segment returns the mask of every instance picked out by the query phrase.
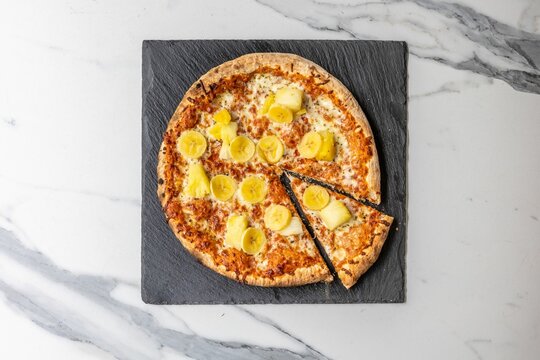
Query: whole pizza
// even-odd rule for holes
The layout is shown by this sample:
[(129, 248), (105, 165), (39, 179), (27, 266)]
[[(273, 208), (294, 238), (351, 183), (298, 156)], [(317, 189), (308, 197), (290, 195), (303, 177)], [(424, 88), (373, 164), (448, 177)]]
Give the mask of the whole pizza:
[[(373, 136), (368, 122), (358, 103), (343, 84), (315, 63), (293, 54), (273, 53), (255, 53), (242, 56), (213, 68), (194, 83), (184, 96), (171, 119), (163, 138), (158, 161), (158, 195), (169, 225), (184, 247), (204, 265), (223, 275), (246, 284), (261, 286), (294, 286), (333, 280), (331, 267), (345, 286), (349, 289), (378, 258), (393, 219), (377, 210), (354, 199), (361, 199), (378, 205), (381, 199), (379, 162)], [(311, 227), (331, 262), (327, 265), (305, 226)], [(291, 182), (284, 181), (292, 174)]]

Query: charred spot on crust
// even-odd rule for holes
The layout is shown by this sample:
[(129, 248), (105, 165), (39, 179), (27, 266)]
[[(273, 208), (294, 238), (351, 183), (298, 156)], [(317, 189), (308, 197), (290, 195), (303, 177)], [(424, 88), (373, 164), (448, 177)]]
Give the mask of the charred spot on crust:
[(329, 80), (331, 79), (327, 79), (319, 83), (316, 84), (319, 86), (321, 86), (326, 84), (331, 81)]

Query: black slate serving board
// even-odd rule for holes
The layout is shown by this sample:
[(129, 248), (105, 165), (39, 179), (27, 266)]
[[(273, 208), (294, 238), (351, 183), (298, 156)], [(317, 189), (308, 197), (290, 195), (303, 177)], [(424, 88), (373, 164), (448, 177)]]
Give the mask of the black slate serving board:
[[(244, 304), (267, 303), (285, 304), (290, 303), (380, 303), (405, 301), (405, 248), (407, 214), (406, 210), (407, 112), (407, 46), (404, 42), (307, 40), (188, 40), (184, 41), (144, 41), (142, 49), (142, 295), (144, 302), (154, 304)], [(241, 55), (253, 52), (282, 52), (298, 54), (320, 65), (344, 83), (356, 97), (370, 122), (378, 149), (382, 176), (382, 203), (378, 208), (395, 217), (394, 224), (378, 260), (351, 290), (346, 290), (337, 279), (332, 284), (316, 284), (290, 288), (265, 288), (243, 285), (220, 275), (198, 263), (182, 246), (167, 225), (156, 194), (156, 169), (158, 149), (168, 122), (184, 93), (194, 81), (211, 68)]]

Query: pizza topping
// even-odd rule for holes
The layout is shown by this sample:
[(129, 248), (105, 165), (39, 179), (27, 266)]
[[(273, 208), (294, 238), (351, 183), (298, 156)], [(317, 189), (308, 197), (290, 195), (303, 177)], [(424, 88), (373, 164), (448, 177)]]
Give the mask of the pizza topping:
[(240, 185), (240, 193), (243, 199), (247, 202), (253, 204), (263, 201), (266, 196), (267, 192), (267, 187), (266, 182), (262, 179), (256, 176), (249, 176), (244, 179)]
[(303, 202), (306, 207), (311, 210), (320, 210), (327, 206), (330, 200), (330, 196), (327, 190), (321, 186), (315, 185), (311, 185), (304, 191), (303, 196)]
[(275, 96), (272, 92), (270, 95), (268, 95), (263, 104), (261, 109), (260, 110), (260, 114), (266, 114), (272, 105), (275, 101)]
[(200, 162), (199, 163), (191, 164), (189, 166), (188, 173), (188, 177), (187, 184), (185, 190), (185, 194), (197, 198), (202, 198), (210, 193), (210, 183), (207, 175), (204, 168)]
[(230, 123), (222, 125), (221, 130), (221, 136), (222, 144), (218, 158), (226, 160), (231, 158), (230, 149), (229, 150), (230, 144), (237, 135), (238, 124), (235, 122), (230, 122)]
[(223, 124), (221, 128), (221, 138), (225, 144), (230, 144), (234, 138), (236, 138), (237, 134), (238, 124), (235, 122), (231, 122), (227, 124)]
[(322, 220), (324, 224), (329, 230), (333, 230), (344, 224), (349, 221), (352, 217), (350, 212), (343, 202), (336, 200), (332, 200), (327, 206), (320, 211), (320, 215)]
[(222, 127), (223, 129), (223, 124), (221, 123), (217, 123), (207, 129), (207, 132), (210, 137), (216, 140), (220, 140), (222, 139), (221, 135)]
[(280, 160), (284, 153), (284, 147), (282, 143), (277, 136), (266, 136), (260, 139), (256, 147), (257, 154), (261, 160), (272, 164), (276, 163)]
[(295, 113), (295, 116), (299, 116), (303, 115), (307, 113), (307, 110), (304, 108), (301, 109)]
[(242, 238), (242, 248), (246, 253), (251, 255), (255, 255), (260, 252), (260, 251), (266, 242), (266, 238), (264, 232), (257, 228), (251, 227), (246, 229), (243, 233)]
[(275, 97), (275, 103), (285, 106), (291, 110), (291, 111), (296, 112), (300, 110), (302, 106), (303, 91), (297, 88), (288, 86), (280, 89), (276, 92)]
[(213, 117), (217, 124), (218, 123), (225, 124), (229, 124), (231, 120), (231, 116), (228, 110), (223, 108), (224, 109), (222, 109), (215, 113)]
[(210, 187), (212, 195), (217, 199), (221, 201), (226, 201), (230, 199), (234, 194), (237, 187), (236, 183), (233, 178), (225, 175), (218, 175), (213, 177), (210, 183)]
[(293, 112), (287, 107), (283, 105), (276, 103), (274, 103), (269, 109), (267, 114), (270, 119), (271, 120), (278, 123), (291, 123), (293, 119)]
[(201, 157), (204, 153), (206, 149), (207, 145), (206, 139), (202, 134), (197, 131), (191, 130), (182, 133), (178, 140), (177, 145), (177, 149), (183, 157), (195, 159)]
[(301, 221), (298, 217), (292, 217), (290, 222), (288, 226), (278, 232), (279, 234), (284, 236), (299, 235), (303, 234), (303, 229)]
[(248, 137), (244, 136), (238, 136), (233, 139), (230, 145), (229, 149), (231, 157), (236, 161), (242, 163), (249, 161), (253, 156), (255, 152), (255, 144)]
[(233, 247), (239, 250), (242, 249), (242, 236), (248, 225), (248, 221), (246, 215), (230, 215), (227, 221), (226, 227), (225, 244), (229, 246)]
[(320, 131), (319, 133), (322, 139), (322, 144), (316, 156), (316, 160), (332, 161), (335, 156), (335, 149), (334, 136), (332, 132), (326, 130), (324, 131)]
[(321, 136), (318, 132), (310, 131), (304, 135), (297, 147), (301, 157), (310, 159), (316, 157), (320, 150), (322, 146), (323, 141)]
[(265, 212), (264, 216), (264, 220), (265, 226), (271, 230), (276, 231), (282, 230), (287, 227), (290, 223), (291, 219), (291, 213), (289, 209), (282, 205), (275, 205), (275, 204), (268, 207)]

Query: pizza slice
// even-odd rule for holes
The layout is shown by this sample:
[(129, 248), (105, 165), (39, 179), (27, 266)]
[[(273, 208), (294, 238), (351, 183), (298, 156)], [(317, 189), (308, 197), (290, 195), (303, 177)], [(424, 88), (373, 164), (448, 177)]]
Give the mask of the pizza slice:
[(360, 276), (366, 272), (377, 259), (388, 234), (393, 218), (350, 198), (321, 186), (305, 182), (295, 177), (290, 177), (291, 188), (313, 230), (316, 237), (321, 243), (344, 286), (349, 289), (356, 283)]
[[(185, 171), (175, 170), (173, 184), (177, 185), (176, 195), (169, 198), (164, 208), (168, 223), (187, 250), (203, 264), (221, 274), (233, 279), (247, 284), (261, 286), (295, 286), (324, 281), (332, 281), (332, 275), (297, 213), (279, 178), (271, 169), (254, 164), (219, 164), (211, 161), (212, 153), (219, 149), (210, 149), (211, 156), (190, 162)], [(164, 169), (158, 169), (160, 175)]]

